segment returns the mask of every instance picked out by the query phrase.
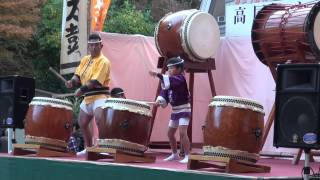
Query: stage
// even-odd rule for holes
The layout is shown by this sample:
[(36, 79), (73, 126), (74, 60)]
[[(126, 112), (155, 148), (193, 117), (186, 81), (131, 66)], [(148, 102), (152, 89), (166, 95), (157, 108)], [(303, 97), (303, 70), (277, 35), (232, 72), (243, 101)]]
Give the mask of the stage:
[[(120, 179), (140, 180), (145, 179), (150, 180), (171, 179), (180, 180), (206, 179), (210, 180), (215, 179), (301, 179), (301, 173), (304, 163), (303, 161), (299, 161), (299, 165), (291, 165), (291, 159), (268, 158), (262, 157), (257, 164), (269, 166), (271, 167), (271, 173), (252, 173), (230, 174), (224, 173), (216, 169), (188, 170), (186, 164), (181, 164), (178, 162), (165, 162), (161, 160), (168, 155), (168, 151), (160, 150), (148, 150), (151, 153), (157, 156), (156, 163), (126, 163), (128, 164), (113, 163), (108, 160), (92, 161), (87, 161), (83, 158), (44, 158), (20, 156), (12, 156), (2, 153), (0, 155), (0, 171), (1, 179), (12, 180), (24, 180), (28, 179), (37, 180), (41, 180), (45, 179), (50, 180), (59, 180), (66, 179), (70, 180), (74, 179), (79, 180), (92, 180), (113, 179), (122, 180)], [(319, 169), (319, 163), (312, 161), (311, 166), (315, 173), (318, 173)]]

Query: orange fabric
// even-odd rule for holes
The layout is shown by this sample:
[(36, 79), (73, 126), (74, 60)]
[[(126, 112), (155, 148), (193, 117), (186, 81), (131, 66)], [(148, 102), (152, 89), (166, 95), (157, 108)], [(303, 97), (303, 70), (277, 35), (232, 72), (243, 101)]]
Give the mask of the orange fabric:
[(102, 31), (103, 25), (109, 8), (111, 3), (111, 0), (91, 0), (91, 31)]

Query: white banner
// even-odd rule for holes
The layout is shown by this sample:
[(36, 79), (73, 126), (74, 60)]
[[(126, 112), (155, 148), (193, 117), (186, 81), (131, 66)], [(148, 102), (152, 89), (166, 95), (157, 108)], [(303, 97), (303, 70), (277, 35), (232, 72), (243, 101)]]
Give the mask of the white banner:
[(61, 49), (60, 66), (60, 74), (67, 74), (74, 73), (75, 69), (78, 65), (82, 57), (87, 54), (87, 9), (87, 1), (83, 0), (64, 0), (62, 23)]
[(250, 4), (243, 4), (241, 5), (231, 5), (226, 7), (226, 36), (251, 36), (251, 29), (254, 18), (254, 5)]
[(226, 36), (251, 36), (251, 31), (254, 18), (257, 13), (266, 5), (273, 3), (292, 4), (292, 5), (301, 3), (316, 2), (313, 0), (279, 0), (274, 2), (270, 1), (266, 1), (257, 3), (251, 3), (256, 1), (239, 1), (244, 4), (240, 4), (236, 5), (234, 4), (230, 5), (230, 3), (226, 5)]

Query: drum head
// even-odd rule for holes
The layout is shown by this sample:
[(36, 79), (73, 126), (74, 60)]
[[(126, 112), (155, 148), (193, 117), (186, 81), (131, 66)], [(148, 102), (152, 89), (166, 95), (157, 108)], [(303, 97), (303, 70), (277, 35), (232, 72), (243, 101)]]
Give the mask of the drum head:
[(250, 110), (264, 114), (264, 110), (263, 106), (259, 103), (253, 100), (245, 98), (232, 96), (215, 96), (210, 103), (209, 106), (227, 106), (244, 109), (250, 109)]
[(102, 107), (102, 109), (109, 108), (115, 109), (116, 110), (120, 110), (132, 112), (151, 117), (151, 109), (150, 105), (141, 101), (131, 100), (131, 99), (113, 98), (108, 98), (105, 102), (105, 103)]
[(315, 19), (314, 24), (313, 31), (314, 35), (314, 39), (317, 47), (318, 47), (319, 50), (320, 48), (320, 13), (318, 12)]
[(311, 49), (316, 61), (319, 61), (320, 57), (320, 2), (315, 3), (317, 4), (311, 4), (312, 7), (309, 13), (308, 18), (306, 21), (305, 31), (307, 32), (307, 36), (309, 41), (310, 46), (310, 50)]
[(186, 52), (190, 52), (197, 58), (202, 59), (206, 59), (214, 56), (219, 45), (220, 38), (220, 34), (219, 27), (216, 21), (213, 16), (207, 13), (203, 12), (198, 12), (192, 14), (185, 19), (182, 34), (184, 46), (182, 47), (186, 47)]
[(46, 97), (34, 97), (29, 105), (36, 105), (49, 106), (57, 108), (63, 108), (68, 110), (72, 110), (73, 108), (73, 106), (71, 102), (64, 100), (52, 98)]

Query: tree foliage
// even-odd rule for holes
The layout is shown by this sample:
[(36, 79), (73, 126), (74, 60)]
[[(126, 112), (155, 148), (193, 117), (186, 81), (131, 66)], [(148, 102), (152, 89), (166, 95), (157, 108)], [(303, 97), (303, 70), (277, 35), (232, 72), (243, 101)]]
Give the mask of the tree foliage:
[(40, 8), (43, 3), (43, 0), (2, 0), (0, 4), (0, 69), (1, 67), (0, 75), (10, 75), (15, 74), (32, 76), (32, 65), (30, 57), (28, 55), (28, 51), (27, 47), (35, 30), (38, 23), (40, 19)]
[(59, 69), (60, 59), (61, 28), (62, 12), (63, 0), (47, 0), (47, 3), (43, 7), (41, 11), (41, 20), (38, 26), (37, 31), (34, 36), (34, 40), (33, 44), (29, 47), (33, 58), (34, 74), (36, 81), (36, 87), (42, 89), (54, 92), (65, 92), (66, 90), (63, 83), (59, 80), (48, 70), (50, 66), (57, 70)]
[(132, 1), (126, 0), (114, 0), (112, 4), (108, 13), (108, 17), (106, 19), (104, 26), (104, 30), (108, 32), (120, 33), (127, 34), (140, 34), (144, 35), (153, 36), (153, 34), (155, 26), (155, 22), (152, 18), (150, 8), (148, 5), (143, 11), (136, 9), (136, 8)]

